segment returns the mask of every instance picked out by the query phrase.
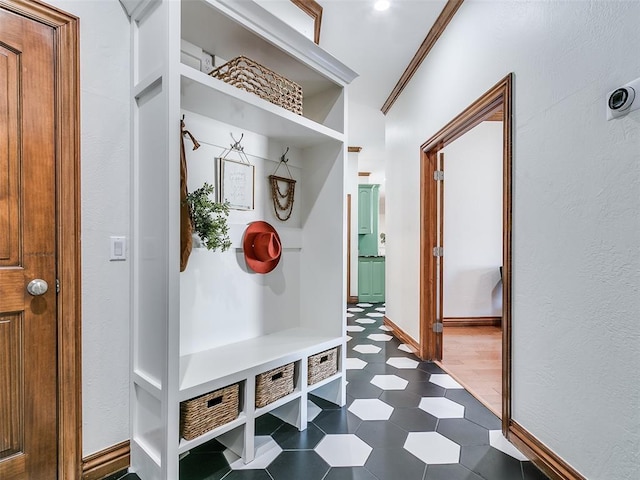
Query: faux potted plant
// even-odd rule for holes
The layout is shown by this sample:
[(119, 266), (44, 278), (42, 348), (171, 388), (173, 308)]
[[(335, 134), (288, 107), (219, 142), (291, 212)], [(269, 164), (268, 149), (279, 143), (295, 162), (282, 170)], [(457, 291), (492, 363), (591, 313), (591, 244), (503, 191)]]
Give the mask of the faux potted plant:
[(214, 191), (213, 186), (205, 182), (203, 186), (187, 194), (185, 201), (189, 207), (190, 215), (194, 231), (199, 236), (202, 243), (208, 250), (216, 251), (217, 250), (225, 251), (230, 248), (231, 242), (228, 235), (229, 229), (227, 218), (229, 214), (229, 206), (228, 202), (222, 203), (211, 200), (210, 196)]

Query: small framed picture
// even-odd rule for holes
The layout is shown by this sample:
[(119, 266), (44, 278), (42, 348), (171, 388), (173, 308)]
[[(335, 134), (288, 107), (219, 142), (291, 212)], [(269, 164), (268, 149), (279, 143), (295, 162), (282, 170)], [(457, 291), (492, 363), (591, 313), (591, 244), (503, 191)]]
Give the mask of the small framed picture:
[(229, 202), (230, 208), (238, 210), (254, 210), (254, 196), (255, 168), (253, 164), (222, 158), (216, 158), (216, 165), (217, 201), (222, 202)]

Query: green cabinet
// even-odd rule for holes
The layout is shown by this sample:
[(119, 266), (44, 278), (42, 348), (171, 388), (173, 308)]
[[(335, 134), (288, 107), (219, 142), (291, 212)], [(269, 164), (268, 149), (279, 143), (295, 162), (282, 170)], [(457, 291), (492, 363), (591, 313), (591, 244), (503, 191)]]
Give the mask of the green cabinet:
[(358, 191), (358, 234), (374, 234), (374, 229), (377, 230), (378, 204), (378, 184), (360, 184)]
[(378, 227), (379, 205), (379, 184), (359, 184), (358, 199), (358, 251), (360, 256), (374, 256), (378, 254)]
[(377, 303), (385, 301), (385, 257), (379, 256), (374, 257), (359, 257), (358, 270), (358, 301), (365, 302)]

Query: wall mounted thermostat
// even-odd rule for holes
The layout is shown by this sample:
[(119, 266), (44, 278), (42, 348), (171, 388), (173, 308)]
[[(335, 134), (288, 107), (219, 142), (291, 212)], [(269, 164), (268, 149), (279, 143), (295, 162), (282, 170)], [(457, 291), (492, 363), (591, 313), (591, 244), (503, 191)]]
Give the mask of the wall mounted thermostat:
[(637, 110), (640, 106), (640, 78), (639, 78), (608, 93), (607, 96), (607, 120), (611, 120), (625, 115), (632, 111)]

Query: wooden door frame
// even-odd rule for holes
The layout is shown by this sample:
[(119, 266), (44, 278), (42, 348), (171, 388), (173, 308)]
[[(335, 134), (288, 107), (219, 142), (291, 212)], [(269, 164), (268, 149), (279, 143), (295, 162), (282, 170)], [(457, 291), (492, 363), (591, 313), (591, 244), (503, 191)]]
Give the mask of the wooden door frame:
[(428, 140), (420, 147), (421, 157), (421, 192), (420, 203), (421, 207), (420, 272), (420, 358), (427, 360), (435, 360), (437, 353), (436, 335), (433, 331), (436, 303), (436, 260), (432, 253), (432, 248), (437, 245), (436, 185), (433, 179), (436, 163), (437, 152), (494, 114), (498, 110), (502, 107), (503, 135), (503, 305), (502, 330), (502, 429), (506, 436), (511, 418), (511, 392), (512, 358), (511, 344), (512, 332), (512, 121), (512, 110), (513, 74), (510, 73)]
[(82, 440), (81, 433), (81, 293), (80, 218), (80, 185), (79, 30), (79, 19), (69, 14), (36, 0), (0, 0), (0, 7), (48, 26), (52, 28), (55, 54), (55, 104), (56, 126), (55, 138), (56, 164), (56, 266), (59, 289), (57, 300), (58, 362), (57, 366), (58, 420), (58, 479), (63, 480), (75, 480), (81, 477)]

